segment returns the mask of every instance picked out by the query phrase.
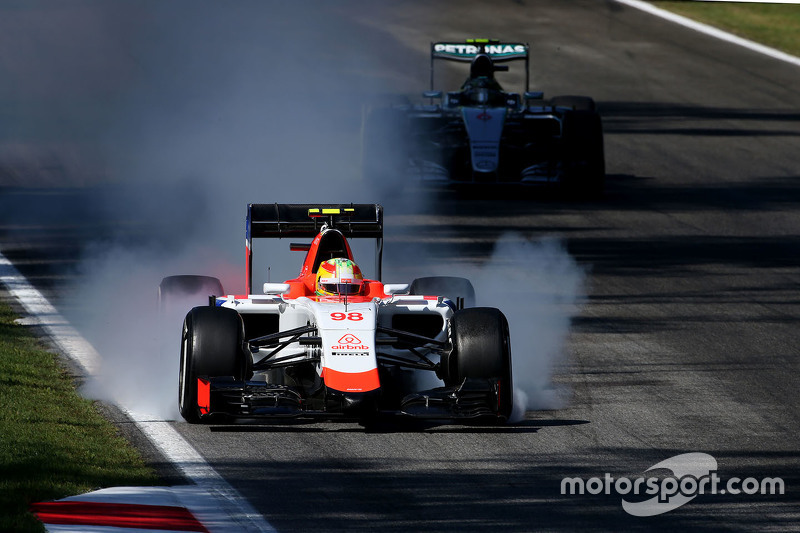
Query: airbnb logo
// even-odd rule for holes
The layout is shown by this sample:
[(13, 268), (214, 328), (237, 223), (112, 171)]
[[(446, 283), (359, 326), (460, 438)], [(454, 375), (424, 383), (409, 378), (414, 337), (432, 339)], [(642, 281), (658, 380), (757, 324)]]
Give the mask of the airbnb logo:
[(338, 344), (331, 347), (332, 350), (369, 350), (369, 346), (363, 345), (361, 340), (353, 334), (348, 333), (343, 336), (338, 340)]
[(357, 337), (353, 335), (348, 333), (338, 340), (338, 343), (343, 344), (360, 344), (361, 340), (357, 338)]

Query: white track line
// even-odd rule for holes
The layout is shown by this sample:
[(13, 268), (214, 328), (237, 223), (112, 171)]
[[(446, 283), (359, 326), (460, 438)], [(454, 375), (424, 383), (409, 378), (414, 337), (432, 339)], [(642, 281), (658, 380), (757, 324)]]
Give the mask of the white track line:
[(632, 7), (713, 37), (735, 44), (768, 56), (791, 64), (796, 66), (800, 66), (800, 58), (737, 36), (706, 24), (701, 23), (680, 15), (658, 8), (647, 2), (640, 0), (614, 0), (617, 2)]
[[(272, 532), (276, 531), (230, 484), (208, 464), (205, 460), (168, 422), (141, 415), (123, 406), (117, 406), (132, 420), (165, 457), (181, 471), (186, 478), (216, 497), (231, 521), (222, 530), (230, 529), (249, 532)], [(0, 281), (12, 296), (16, 298), (30, 316), (26, 318), (25, 323), (38, 326), (51, 338), (59, 350), (75, 362), (86, 376), (96, 375), (100, 368), (101, 358), (92, 345), (81, 336), (52, 305), (18, 270), (4, 255), (0, 252)]]

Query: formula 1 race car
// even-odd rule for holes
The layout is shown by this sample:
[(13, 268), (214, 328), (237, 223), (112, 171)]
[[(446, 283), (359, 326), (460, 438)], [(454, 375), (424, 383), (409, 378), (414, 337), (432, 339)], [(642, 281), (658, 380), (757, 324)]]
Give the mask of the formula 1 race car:
[[(362, 130), (362, 161), (364, 178), (377, 183), (407, 183), (411, 181), (424, 186), (506, 184), (529, 186), (558, 186), (572, 193), (594, 195), (602, 192), (605, 173), (602, 123), (593, 99), (582, 96), (559, 96), (544, 102), (543, 93), (529, 91), (529, 45), (522, 43), (503, 43), (492, 40), (469, 40), (465, 43), (437, 42), (431, 44), (431, 90), (423, 93), (429, 104), (399, 104), (371, 107), (366, 110)], [(444, 93), (434, 89), (434, 65), (438, 59), (470, 63), (470, 74), (459, 90)], [(524, 59), (526, 69), (524, 94), (506, 92), (494, 77), (495, 72), (507, 71), (509, 66), (498, 63)]]
[[(246, 294), (223, 296), (220, 280), (206, 276), (171, 276), (163, 279), (159, 288), (160, 304), (163, 310), (187, 295), (201, 294), (209, 303), (192, 308), (185, 317), (182, 333), (179, 385), (179, 410), (184, 419), (195, 424), (225, 418), (294, 417), (344, 418), (368, 421), (385, 414), (438, 419), (474, 419), (505, 422), (511, 414), (513, 393), (509, 331), (506, 317), (496, 308), (473, 307), (475, 296), (471, 283), (464, 278), (446, 277), (418, 278), (410, 284), (383, 284), (380, 280), (383, 242), (383, 210), (379, 204), (249, 204), (246, 219)], [(254, 238), (314, 239), (309, 242), (291, 243), (289, 249), (306, 252), (299, 275), (282, 283), (264, 283), (263, 294), (252, 294)], [(375, 239), (376, 280), (364, 278), (355, 262), (348, 238)]]

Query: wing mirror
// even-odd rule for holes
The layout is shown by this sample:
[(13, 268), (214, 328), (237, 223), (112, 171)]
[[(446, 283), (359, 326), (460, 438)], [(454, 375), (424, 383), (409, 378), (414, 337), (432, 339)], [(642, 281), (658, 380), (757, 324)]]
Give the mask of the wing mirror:
[(264, 283), (263, 288), (263, 293), (267, 295), (277, 295), (286, 294), (290, 289), (290, 285), (287, 283)]
[(383, 290), (385, 294), (389, 295), (402, 294), (408, 294), (410, 286), (406, 283), (402, 284), (384, 284)]

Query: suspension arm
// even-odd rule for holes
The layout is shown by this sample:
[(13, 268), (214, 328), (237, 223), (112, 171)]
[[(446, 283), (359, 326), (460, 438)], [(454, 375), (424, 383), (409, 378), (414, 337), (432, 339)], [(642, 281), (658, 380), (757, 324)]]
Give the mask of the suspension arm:
[(437, 350), (444, 350), (447, 346), (447, 341), (443, 341), (405, 331), (398, 330), (382, 326), (377, 326), (376, 332), (386, 334), (390, 337), (376, 338), (376, 344), (394, 344), (399, 341), (414, 341), (410, 343), (420, 346), (433, 345)]
[(306, 333), (317, 332), (317, 326), (303, 326), (289, 330), (255, 338), (248, 341), (251, 346), (260, 347), (265, 346), (276, 345), (275, 341), (288, 336), (299, 336)]
[(380, 361), (391, 363), (402, 367), (425, 370), (436, 370), (439, 366), (426, 359), (421, 359), (417, 361), (413, 361), (396, 355), (383, 353), (378, 353), (377, 356)]
[(258, 371), (276, 368), (281, 368), (291, 366), (301, 362), (307, 362), (312, 363), (320, 361), (320, 357), (306, 354), (297, 354), (271, 359), (269, 356), (264, 358), (253, 364), (252, 370)]

